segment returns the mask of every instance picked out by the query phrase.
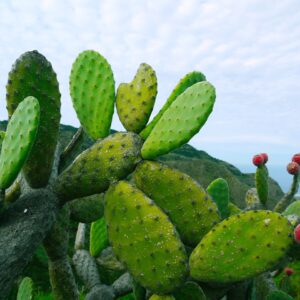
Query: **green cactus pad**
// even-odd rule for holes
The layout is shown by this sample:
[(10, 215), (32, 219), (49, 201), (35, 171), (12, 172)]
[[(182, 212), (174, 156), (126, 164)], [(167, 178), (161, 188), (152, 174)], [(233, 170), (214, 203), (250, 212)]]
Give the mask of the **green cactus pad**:
[(184, 247), (179, 238), (175, 228), (166, 215), (155, 205), (153, 201), (136, 188), (124, 181), (120, 181), (119, 183), (110, 187), (105, 196), (105, 218), (108, 228), (108, 233), (110, 242), (117, 257), (124, 263), (131, 274), (136, 281), (146, 288), (156, 293), (161, 294), (169, 293), (182, 284), (187, 274), (187, 257)]
[(150, 300), (175, 300), (175, 298), (171, 295), (154, 295), (156, 294), (152, 295), (149, 299)]
[(60, 95), (58, 83), (55, 73), (49, 61), (37, 51), (33, 51), (25, 53), (17, 59), (9, 74), (8, 83), (6, 87), (7, 91), (6, 99), (9, 116), (10, 118), (20, 102), (28, 96), (33, 96), (39, 101), (40, 107), (40, 124), (35, 142), (29, 156), (23, 169), (25, 177), (30, 186), (34, 188), (39, 188), (47, 185), (52, 170), (52, 166), (58, 137), (60, 121)]
[(262, 165), (257, 167), (255, 176), (257, 193), (261, 203), (264, 205), (265, 205), (268, 199), (268, 170), (266, 166), (264, 165)]
[(204, 81), (195, 84), (179, 95), (162, 116), (157, 123), (146, 140), (142, 148), (142, 157), (145, 159), (152, 159), (156, 157), (167, 153), (176, 148), (177, 148), (186, 143), (196, 134), (205, 123), (212, 111), (216, 96), (214, 87), (208, 82)]
[(33, 283), (32, 279), (28, 277), (24, 277), (21, 282), (19, 286), (17, 296), (17, 300), (33, 300)]
[(2, 143), (3, 141), (5, 136), (5, 132), (4, 131), (0, 131), (0, 154), (1, 152)]
[(292, 228), (289, 222), (279, 214), (269, 211), (247, 211), (224, 220), (213, 228), (201, 241), (190, 256), (190, 273), (193, 278), (200, 281), (207, 282), (229, 283), (246, 279), (257, 275), (271, 269), (282, 259), (293, 242), (292, 233)]
[(266, 298), (266, 300), (293, 300), (295, 299), (283, 291), (278, 290), (274, 290), (276, 291), (273, 291), (269, 294), (268, 295)]
[(231, 202), (230, 201), (228, 205), (229, 211), (229, 215), (232, 216), (240, 213), (241, 211), (241, 209), (237, 206)]
[(134, 177), (137, 187), (141, 190), (157, 204), (161, 208), (167, 213), (170, 219), (177, 229), (184, 243), (193, 246), (197, 245), (204, 235), (217, 223), (221, 221), (218, 212), (216, 204), (212, 200), (203, 188), (194, 180), (186, 174), (160, 163), (151, 161), (143, 161), (138, 166), (134, 173)]
[(149, 65), (144, 63), (140, 65), (140, 66), (133, 80), (129, 84), (121, 83), (118, 88), (116, 100), (116, 104), (117, 110), (120, 120), (127, 131), (132, 131), (138, 133), (144, 128), (148, 121), (152, 111), (155, 101), (157, 93), (157, 80), (155, 72)]
[(196, 283), (191, 281), (187, 281), (184, 285), (177, 290), (174, 294), (176, 300), (206, 300), (206, 297), (203, 291), (200, 286)]
[(82, 126), (89, 136), (95, 140), (108, 136), (114, 111), (115, 91), (115, 84), (113, 74), (111, 67), (105, 58), (95, 51), (87, 50), (80, 53), (73, 64), (70, 76), (70, 92), (74, 108)]
[(285, 216), (291, 215), (295, 215), (299, 217), (300, 217), (300, 200), (298, 200), (296, 201), (291, 203), (285, 210), (282, 214)]
[(106, 225), (104, 218), (100, 218), (100, 219), (96, 221), (91, 224), (90, 235), (90, 254), (95, 257), (99, 255), (109, 244), (107, 232)]
[(116, 298), (118, 299), (116, 300), (135, 300), (135, 297), (133, 293), (131, 293), (126, 295)]
[(198, 82), (204, 81), (206, 80), (205, 75), (200, 72), (194, 71), (185, 75), (179, 82), (174, 89), (164, 105), (159, 112), (154, 118), (140, 134), (141, 136), (144, 140), (148, 137), (150, 133), (164, 113), (180, 94), (181, 94), (188, 88), (194, 84)]
[(91, 147), (80, 154), (71, 165), (60, 174), (55, 184), (55, 190), (59, 197), (66, 201), (103, 192), (107, 190), (111, 182), (117, 181), (120, 179), (126, 178), (135, 168), (136, 164), (141, 160), (140, 155), (140, 151), (142, 144), (141, 138), (136, 133), (124, 133), (118, 132), (96, 143)]
[(208, 188), (207, 186), (207, 191), (209, 195), (210, 195), (217, 205), (221, 215), (222, 219), (226, 218), (228, 217), (230, 213), (228, 205), (229, 203), (229, 188), (228, 184), (226, 180), (222, 178), (217, 178), (209, 184)]
[(2, 144), (0, 159), (0, 189), (7, 189), (17, 177), (27, 158), (34, 143), (37, 134), (39, 122), (40, 109), (38, 100), (33, 97), (28, 97), (21, 102), (9, 121), (5, 137)]

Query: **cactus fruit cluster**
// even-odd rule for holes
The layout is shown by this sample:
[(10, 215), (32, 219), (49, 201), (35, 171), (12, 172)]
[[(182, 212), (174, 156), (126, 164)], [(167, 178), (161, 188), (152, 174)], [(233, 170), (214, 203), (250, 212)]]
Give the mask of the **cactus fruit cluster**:
[[(286, 271), (287, 263), (299, 259), (300, 219), (299, 203), (294, 199), (298, 188), (300, 155), (296, 153), (288, 170), (293, 176), (292, 188), (274, 207), (270, 207), (267, 163), (268, 155), (264, 153), (255, 156), (252, 161), (256, 167), (255, 188), (248, 191), (245, 198), (245, 208), (237, 208), (230, 197), (230, 186), (224, 178), (216, 178), (205, 188), (187, 174), (159, 162), (158, 158), (188, 142), (205, 124), (214, 107), (216, 95), (214, 87), (201, 72), (190, 72), (181, 79), (158, 114), (148, 124), (157, 94), (157, 80), (154, 69), (146, 63), (141, 63), (132, 82), (120, 84), (116, 93), (113, 71), (107, 60), (96, 51), (88, 50), (80, 53), (73, 64), (70, 76), (70, 95), (81, 126), (64, 150), (57, 141), (60, 118), (60, 94), (55, 72), (45, 57), (36, 51), (27, 52), (18, 59), (10, 72), (7, 87), (7, 103), (9, 122), (5, 133), (0, 133), (1, 152), (0, 157), (0, 248), (8, 247), (16, 257), (12, 258), (2, 250), (0, 254), (0, 299), (8, 299), (10, 291), (20, 279), (37, 246), (42, 245), (47, 254), (52, 294), (56, 300), (79, 300), (79, 285), (87, 300), (98, 299), (173, 300), (232, 299), (289, 299), (289, 291), (275, 282), (282, 272), (292, 281), (298, 271)], [(19, 286), (18, 299), (35, 299), (32, 280), (26, 277)], [(121, 122), (127, 132), (109, 133), (115, 105)], [(78, 224), (74, 250), (69, 249), (69, 225)], [(85, 140), (89, 141), (89, 147), (83, 146)], [(73, 257), (71, 268), (70, 253)]]

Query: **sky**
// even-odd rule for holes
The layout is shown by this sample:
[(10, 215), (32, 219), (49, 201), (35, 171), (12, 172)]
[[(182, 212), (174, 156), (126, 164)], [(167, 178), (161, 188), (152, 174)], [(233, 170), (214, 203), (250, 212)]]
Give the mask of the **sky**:
[[(0, 119), (7, 119), (5, 105), (5, 87), (8, 73), (13, 63), (23, 52), (36, 49), (48, 58), (58, 75), (62, 97), (62, 123), (77, 126), (79, 125), (69, 94), (68, 77), (73, 62), (80, 51), (91, 49), (98, 51), (108, 60), (112, 67), (117, 87), (119, 83), (131, 81), (140, 63), (145, 62), (151, 65), (156, 72), (158, 80), (158, 95), (152, 117), (158, 112), (176, 84), (186, 73), (196, 70), (203, 72), (208, 80), (216, 87), (217, 97), (214, 110), (204, 127), (189, 143), (194, 146), (214, 156), (239, 166), (250, 165), (253, 153), (268, 152), (270, 159), (269, 166), (282, 166), (283, 170), (293, 154), (300, 151), (299, 111), (300, 107), (300, 0), (245, 0), (241, 1), (229, 0), (212, 0), (208, 1), (194, 0), (63, 0), (1, 0), (0, 5), (0, 78)], [(118, 130), (124, 129), (115, 114), (112, 127)]]

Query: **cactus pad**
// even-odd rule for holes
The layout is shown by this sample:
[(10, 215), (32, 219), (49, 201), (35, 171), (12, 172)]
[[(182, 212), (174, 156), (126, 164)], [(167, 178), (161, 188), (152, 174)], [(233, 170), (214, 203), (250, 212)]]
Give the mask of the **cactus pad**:
[(220, 212), (222, 219), (226, 218), (228, 217), (230, 213), (228, 205), (229, 203), (229, 188), (228, 184), (226, 180), (222, 178), (218, 178), (211, 182), (207, 188), (208, 193), (216, 203)]
[(205, 282), (211, 282), (226, 283), (240, 281), (257, 275), (271, 269), (282, 259), (293, 242), (292, 233), (292, 228), (288, 220), (277, 213), (269, 211), (249, 211), (231, 217), (223, 221), (217, 225), (205, 236), (194, 250), (190, 257), (190, 270), (192, 278)]
[(28, 96), (33, 96), (39, 101), (40, 109), (40, 124), (35, 142), (29, 156), (23, 169), (25, 177), (30, 186), (34, 188), (39, 188), (47, 185), (52, 169), (52, 168), (59, 130), (60, 118), (60, 95), (58, 83), (55, 73), (49, 61), (37, 51), (25, 52), (19, 59), (17, 59), (10, 72), (6, 88), (7, 92), (6, 99), (9, 116), (10, 118), (20, 102)]
[(187, 257), (184, 247), (179, 238), (175, 228), (166, 215), (155, 205), (153, 201), (144, 195), (141, 191), (124, 181), (120, 181), (117, 185), (111, 186), (107, 192), (105, 198), (105, 218), (108, 228), (108, 233), (110, 242), (116, 255), (121, 261), (125, 263), (127, 268), (135, 280), (143, 286), (158, 294), (165, 293), (169, 293), (182, 284), (187, 274)]
[(230, 216), (238, 214), (241, 212), (241, 209), (237, 206), (231, 202), (230, 201), (228, 205), (229, 213)]
[(176, 148), (177, 148), (186, 143), (196, 134), (205, 123), (212, 111), (215, 100), (215, 88), (207, 81), (197, 83), (192, 86), (179, 95), (162, 116), (157, 123), (146, 140), (142, 148), (142, 157), (145, 159), (151, 159), (167, 153)]
[(204, 189), (195, 181), (189, 176), (179, 171), (157, 162), (148, 161), (144, 161), (138, 165), (134, 173), (134, 177), (136, 185), (161, 208), (167, 213), (170, 219), (177, 229), (184, 243), (195, 247), (202, 238), (216, 223), (220, 222), (220, 218), (218, 213), (216, 204), (211, 199)]
[(285, 216), (291, 215), (295, 215), (299, 217), (300, 217), (300, 200), (299, 200), (292, 202), (285, 210), (282, 214)]
[(154, 118), (140, 134), (143, 139), (146, 139), (161, 117), (164, 113), (179, 95), (181, 94), (188, 88), (194, 84), (198, 82), (204, 81), (206, 80), (205, 75), (200, 72), (194, 71), (185, 75), (176, 86), (169, 97), (164, 105), (159, 112)]
[(33, 283), (32, 279), (28, 277), (24, 277), (19, 286), (17, 296), (17, 300), (33, 300)]
[(91, 224), (90, 235), (90, 254), (95, 257), (99, 255), (103, 249), (104, 250), (109, 245), (107, 232), (106, 225), (104, 218), (100, 218), (100, 219), (96, 221)]
[(140, 160), (140, 152), (142, 141), (138, 135), (133, 133), (124, 133), (118, 132), (96, 143), (91, 147), (80, 154), (71, 165), (60, 174), (55, 185), (55, 190), (59, 197), (66, 201), (103, 192), (107, 190), (110, 183), (126, 177), (134, 170), (136, 165)]
[(5, 137), (3, 141), (0, 159), (0, 189), (5, 189), (9, 187), (17, 177), (29, 154), (36, 137), (39, 123), (40, 109), (38, 100), (33, 97), (28, 97), (22, 101), (17, 108), (9, 121)]
[(268, 294), (268, 297), (267, 295), (266, 300), (292, 300), (295, 299), (283, 291), (279, 290), (275, 290)]
[(177, 290), (174, 294), (176, 300), (206, 300), (206, 297), (203, 291), (200, 286), (196, 283), (191, 281), (187, 281), (184, 285)]
[(132, 131), (138, 133), (144, 128), (148, 121), (152, 111), (155, 101), (157, 93), (157, 80), (155, 72), (149, 65), (144, 63), (140, 65), (140, 66), (133, 80), (129, 84), (121, 83), (118, 88), (116, 100), (117, 111), (120, 119), (123, 125), (127, 131)]
[(266, 166), (264, 165), (260, 165), (262, 166), (258, 166), (256, 172), (255, 177), (256, 183), (256, 187), (259, 199), (262, 204), (265, 205), (268, 199), (268, 170)]
[(256, 188), (250, 188), (247, 192), (245, 196), (245, 200), (247, 207), (247, 209), (254, 209), (260, 206), (260, 201), (257, 192)]
[(105, 58), (95, 51), (87, 50), (80, 53), (73, 64), (70, 76), (70, 92), (73, 103), (73, 105), (81, 124), (89, 136), (95, 140), (108, 136), (114, 111), (115, 91), (115, 84), (113, 74), (111, 67)]
[(3, 141), (5, 136), (5, 132), (4, 131), (0, 131), (0, 154), (1, 152), (2, 143)]
[(156, 294), (152, 295), (149, 299), (150, 300), (175, 300), (175, 298), (171, 295), (157, 295)]

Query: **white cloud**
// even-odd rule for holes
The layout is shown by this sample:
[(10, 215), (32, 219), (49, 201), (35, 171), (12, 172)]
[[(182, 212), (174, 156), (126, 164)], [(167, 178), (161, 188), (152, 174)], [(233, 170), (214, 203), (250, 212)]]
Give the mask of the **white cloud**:
[[(140, 63), (147, 62), (155, 68), (159, 81), (159, 94), (154, 113), (159, 109), (179, 79), (187, 72), (198, 69), (204, 72), (217, 89), (217, 101), (213, 114), (199, 136), (207, 135), (206, 139), (194, 138), (191, 143), (198, 147), (220, 143), (265, 143), (275, 148), (282, 143), (299, 145), (300, 138), (298, 120), (300, 108), (300, 4), (298, 0), (276, 1), (247, 0), (243, 1), (223, 0), (208, 1), (182, 0), (150, 1), (126, 0), (64, 0), (33, 0), (29, 1), (0, 1), (0, 95), (5, 99), (5, 86), (8, 72), (13, 62), (21, 53), (35, 48), (47, 56), (57, 71), (63, 96), (62, 121), (68, 124), (79, 125), (68, 94), (68, 76), (73, 61), (79, 52), (85, 49), (95, 49), (102, 53), (110, 62), (114, 71), (116, 82), (130, 81)], [(0, 119), (6, 118), (5, 104), (3, 100), (0, 109)], [(122, 129), (116, 115), (113, 124), (114, 129)]]

